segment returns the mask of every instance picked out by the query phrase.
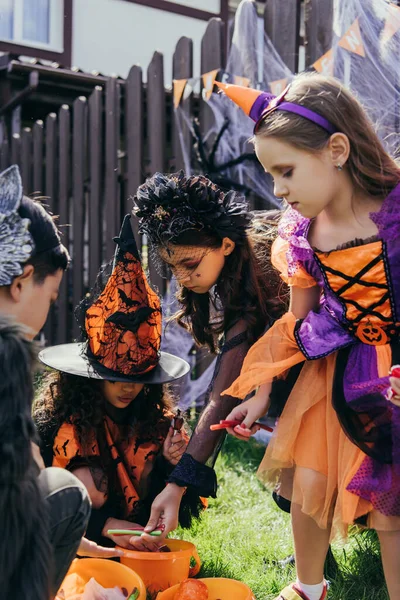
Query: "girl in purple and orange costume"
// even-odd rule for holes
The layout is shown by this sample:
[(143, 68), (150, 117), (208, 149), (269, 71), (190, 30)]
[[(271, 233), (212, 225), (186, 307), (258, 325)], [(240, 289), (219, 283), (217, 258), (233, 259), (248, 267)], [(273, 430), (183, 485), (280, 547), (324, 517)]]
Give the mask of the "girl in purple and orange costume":
[[(282, 95), (276, 98), (269, 94), (228, 85), (220, 85), (256, 122), (254, 143), (257, 157), (274, 179), (275, 195), (284, 199), (289, 205), (280, 222), (278, 238), (274, 244), (272, 260), (292, 289), (290, 309), (250, 350), (243, 364), (241, 375), (225, 393), (242, 398), (257, 389), (253, 397), (233, 410), (227, 418), (242, 421), (241, 425), (228, 431), (243, 439), (255, 430), (253, 423), (268, 410), (271, 381), (284, 376), (295, 365), (304, 362), (302, 370), (283, 409), (274, 435), (259, 469), (260, 478), (280, 485), (279, 495), (290, 500), (298, 580), (282, 591), (276, 600), (323, 600), (328, 592), (322, 569), (330, 540), (337, 532), (345, 535), (350, 524), (360, 523), (376, 529), (379, 536), (387, 586), (391, 600), (400, 598), (400, 394), (400, 388), (394, 378), (389, 376), (391, 366), (400, 362), (399, 334), (400, 328), (400, 168), (386, 152), (358, 101), (335, 79), (315, 74), (304, 74), (296, 77)], [(396, 393), (390, 402), (386, 397), (390, 386)]]

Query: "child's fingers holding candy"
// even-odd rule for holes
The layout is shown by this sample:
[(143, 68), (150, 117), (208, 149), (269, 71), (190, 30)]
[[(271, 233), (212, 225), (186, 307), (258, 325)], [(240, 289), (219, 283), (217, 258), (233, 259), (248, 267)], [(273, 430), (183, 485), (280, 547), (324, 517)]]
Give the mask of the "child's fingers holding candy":
[(387, 397), (394, 405), (400, 406), (400, 365), (393, 365), (389, 373), (390, 377), (389, 378), (391, 388), (388, 390)]

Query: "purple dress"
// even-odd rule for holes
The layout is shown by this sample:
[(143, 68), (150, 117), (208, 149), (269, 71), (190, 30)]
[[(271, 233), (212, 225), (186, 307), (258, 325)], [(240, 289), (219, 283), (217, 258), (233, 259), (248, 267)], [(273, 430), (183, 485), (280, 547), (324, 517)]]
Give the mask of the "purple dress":
[[(333, 522), (337, 513), (347, 524), (352, 510), (354, 521), (373, 512), (394, 519), (388, 528), (400, 528), (400, 471), (400, 408), (387, 400), (389, 367), (400, 362), (399, 336), (400, 326), (400, 184), (385, 199), (380, 211), (370, 215), (378, 228), (378, 236), (370, 240), (358, 240), (327, 253), (313, 249), (307, 240), (310, 221), (291, 209), (286, 212), (279, 225), (280, 249), (286, 250), (286, 279), (295, 286), (300, 272), (322, 291), (318, 309), (309, 312), (305, 319), (297, 320), (288, 314), (251, 348), (244, 363), (241, 375), (228, 390), (229, 394), (243, 397), (259, 385), (285, 373), (284, 369), (305, 360), (302, 371), (284, 408), (271, 444), (260, 468), (262, 476), (270, 482), (280, 473), (282, 486), (281, 495), (302, 504), (305, 512), (318, 514), (317, 520), (322, 527)], [(318, 481), (318, 492), (324, 499), (326, 516), (320, 519), (320, 507), (307, 509), (307, 493), (303, 490), (310, 487), (313, 480)], [(333, 505), (340, 504), (339, 511)], [(348, 509), (353, 500), (353, 509)]]

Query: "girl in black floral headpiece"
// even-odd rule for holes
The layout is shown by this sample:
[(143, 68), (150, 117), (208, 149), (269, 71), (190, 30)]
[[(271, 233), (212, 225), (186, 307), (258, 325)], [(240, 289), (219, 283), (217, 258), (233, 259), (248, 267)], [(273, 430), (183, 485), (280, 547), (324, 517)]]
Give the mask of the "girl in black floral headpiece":
[(213, 467), (224, 438), (224, 432), (210, 430), (210, 426), (225, 418), (238, 401), (234, 397), (220, 399), (220, 394), (239, 373), (248, 349), (255, 341), (285, 309), (285, 292), (270, 264), (270, 246), (275, 235), (275, 221), (277, 213), (264, 214), (262, 219), (254, 219), (240, 196), (233, 192), (225, 193), (204, 176), (185, 177), (183, 172), (171, 175), (157, 173), (139, 188), (134, 199), (134, 214), (139, 220), (139, 231), (147, 236), (152, 257), (160, 271), (169, 267), (180, 285), (179, 300), (182, 308), (176, 318), (180, 324), (191, 332), (198, 344), (208, 346), (211, 352), (220, 353), (209, 390), (209, 399), (185, 453), (169, 478), (170, 485), (154, 500), (148, 531), (155, 528), (162, 514), (166, 534), (176, 527), (179, 505), (186, 487), (193, 488), (202, 496), (216, 496), (216, 478)]

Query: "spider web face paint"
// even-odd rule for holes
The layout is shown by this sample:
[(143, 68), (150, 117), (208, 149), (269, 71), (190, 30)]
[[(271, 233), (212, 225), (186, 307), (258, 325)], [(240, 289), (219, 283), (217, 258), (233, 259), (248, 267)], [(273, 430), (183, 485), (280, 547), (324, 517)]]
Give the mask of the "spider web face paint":
[(201, 266), (204, 258), (212, 252), (215, 248), (210, 248), (194, 246), (175, 246), (169, 243), (169, 245), (158, 247), (154, 253), (154, 263), (157, 267), (161, 260), (162, 268), (158, 272), (163, 276), (173, 275), (180, 282), (186, 281), (193, 276), (198, 278), (202, 275), (196, 272)]

